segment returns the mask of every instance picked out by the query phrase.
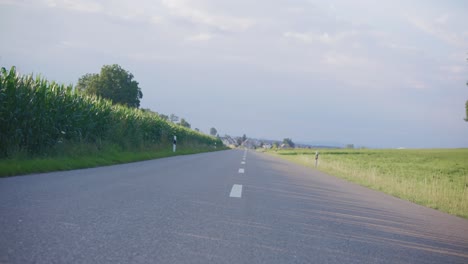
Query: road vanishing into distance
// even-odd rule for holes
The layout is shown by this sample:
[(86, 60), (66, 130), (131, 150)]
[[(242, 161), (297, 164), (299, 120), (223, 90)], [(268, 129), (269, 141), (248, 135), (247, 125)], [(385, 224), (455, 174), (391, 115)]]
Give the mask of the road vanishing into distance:
[(217, 152), (167, 158), (128, 164), (72, 171), (13, 177), (0, 179), (0, 263), (464, 263), (468, 263), (468, 220), (456, 217), (407, 202), (265, 154), (244, 150), (231, 150)]

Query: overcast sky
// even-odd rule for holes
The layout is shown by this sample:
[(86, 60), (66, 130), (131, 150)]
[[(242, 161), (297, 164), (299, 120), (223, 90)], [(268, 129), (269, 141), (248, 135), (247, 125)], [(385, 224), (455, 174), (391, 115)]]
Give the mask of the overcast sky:
[(141, 106), (165, 114), (173, 113), (188, 120), (192, 127), (207, 132), (214, 125), (220, 134), (239, 135), (271, 139), (291, 138), (296, 142), (348, 144), (371, 147), (468, 147), (468, 122), (463, 121), (468, 90), (465, 84), (468, 79), (468, 1), (344, 0), (319, 1), (309, 0), (202, 0), (198, 1), (158, 0), (0, 0), (0, 66), (6, 67), (16, 66), (22, 74), (34, 73), (62, 83), (75, 84), (80, 76), (87, 73), (97, 73), (104, 64), (118, 64), (132, 73), (140, 84), (143, 94)]

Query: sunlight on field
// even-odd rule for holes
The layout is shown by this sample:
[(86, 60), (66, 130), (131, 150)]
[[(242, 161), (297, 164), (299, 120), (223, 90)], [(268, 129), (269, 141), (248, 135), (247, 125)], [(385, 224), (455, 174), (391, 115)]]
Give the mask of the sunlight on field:
[[(319, 150), (320, 156), (318, 169), (325, 172), (380, 191), (429, 207), (462, 217), (468, 218), (468, 149), (438, 149), (416, 150), (352, 150), (338, 149), (336, 150)], [(269, 152), (281, 157), (314, 168), (314, 156), (316, 150), (308, 149), (295, 149), (293, 150), (282, 150)]]

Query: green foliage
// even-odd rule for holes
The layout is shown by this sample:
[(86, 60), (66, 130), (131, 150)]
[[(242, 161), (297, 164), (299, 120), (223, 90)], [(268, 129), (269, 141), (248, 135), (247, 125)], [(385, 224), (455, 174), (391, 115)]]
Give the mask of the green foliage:
[(176, 123), (179, 119), (179, 117), (177, 115), (173, 114), (172, 113), (169, 117), (169, 119), (172, 123)]
[(159, 114), (160, 118), (167, 121), (169, 120), (169, 116), (163, 114)]
[[(204, 152), (213, 151), (213, 148), (209, 146), (201, 147), (186, 147), (174, 153), (171, 148), (149, 150), (129, 151), (124, 151), (120, 147), (113, 145), (107, 145), (103, 148), (97, 149), (94, 145), (86, 144), (77, 144), (70, 147), (63, 155), (51, 157), (37, 157), (31, 158), (19, 157), (15, 157), (7, 159), (0, 159), (0, 177), (4, 177), (24, 174), (86, 168), (145, 160), (172, 156), (177, 155), (184, 155)], [(225, 148), (219, 148), (216, 150), (222, 150)]]
[(99, 74), (90, 74), (88, 73), (79, 78), (77, 85), (75, 87), (78, 91), (89, 94), (96, 95), (100, 92), (98, 91), (99, 79)]
[(191, 128), (191, 126), (183, 117), (180, 121), (179, 125), (180, 125), (187, 128)]
[(217, 135), (217, 131), (216, 128), (212, 127), (210, 130), (210, 135), (215, 136)]
[(120, 105), (112, 105), (111, 101), (84, 94), (75, 90), (70, 86), (59, 85), (41, 78), (34, 79), (30, 76), (17, 76), (14, 66), (9, 72), (3, 67), (0, 72), (0, 158), (12, 157), (21, 153), (28, 155), (52, 155), (65, 146), (76, 144), (94, 144), (98, 149), (107, 144), (118, 145), (122, 150), (133, 151), (170, 146), (172, 136), (176, 134), (180, 147), (213, 146), (216, 141), (220, 147), (222, 142), (217, 139), (166, 121), (154, 113)]
[[(468, 149), (446, 149), (406, 150), (364, 150), (340, 149), (334, 150), (320, 149), (319, 169), (331, 174), (392, 195), (423, 205), (463, 217), (468, 218)], [(277, 153), (283, 158), (303, 164), (314, 168), (314, 161), (315, 150), (301, 149), (294, 150), (284, 150)]]
[(466, 114), (465, 121), (467, 121), (468, 123), (468, 101), (467, 99), (465, 106), (466, 110)]
[(115, 63), (114, 65), (106, 65), (102, 67), (100, 74), (86, 74), (79, 79), (77, 84), (76, 89), (89, 95), (96, 95), (103, 98), (111, 100), (115, 104), (121, 104), (130, 107), (134, 107), (138, 108), (140, 105), (140, 100), (143, 96), (141, 90), (138, 86), (138, 82), (132, 79), (135, 77), (129, 72), (125, 70)]
[(286, 139), (283, 139), (283, 144), (284, 144), (289, 147), (294, 148), (295, 146), (294, 141), (293, 143), (292, 139), (288, 138), (284, 138)]

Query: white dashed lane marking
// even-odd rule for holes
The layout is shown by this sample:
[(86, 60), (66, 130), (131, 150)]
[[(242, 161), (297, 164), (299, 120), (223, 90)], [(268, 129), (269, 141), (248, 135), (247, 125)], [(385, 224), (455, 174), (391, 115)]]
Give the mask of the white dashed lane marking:
[(243, 186), (238, 184), (234, 184), (232, 188), (230, 193), (230, 197), (237, 198), (241, 198), (242, 196), (242, 188)]
[(244, 168), (240, 168), (238, 172), (241, 173), (245, 173), (245, 169)]

